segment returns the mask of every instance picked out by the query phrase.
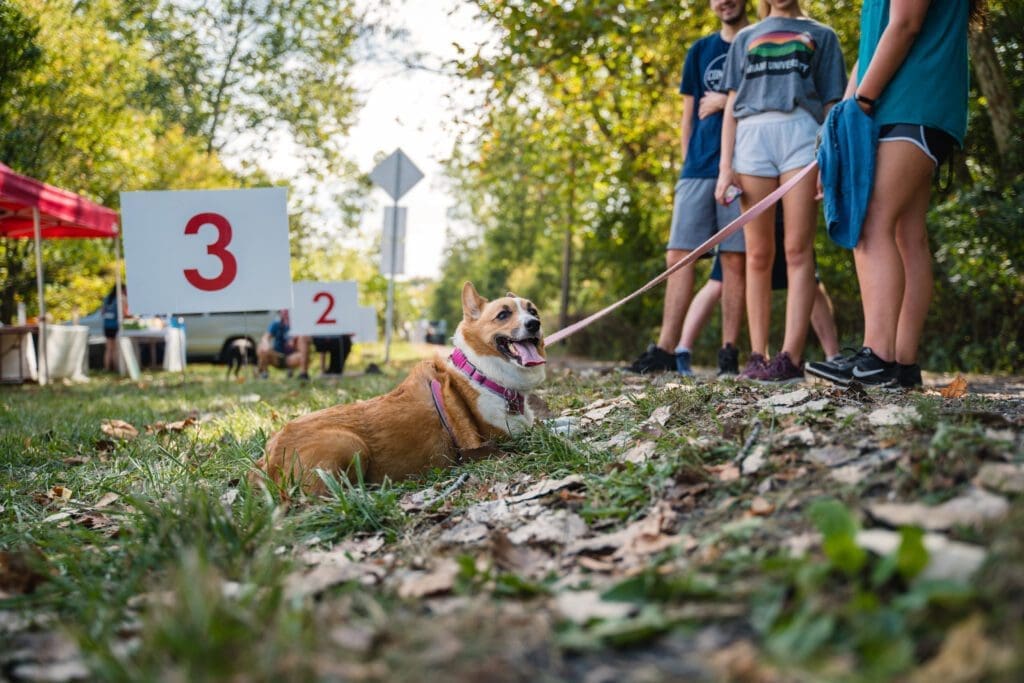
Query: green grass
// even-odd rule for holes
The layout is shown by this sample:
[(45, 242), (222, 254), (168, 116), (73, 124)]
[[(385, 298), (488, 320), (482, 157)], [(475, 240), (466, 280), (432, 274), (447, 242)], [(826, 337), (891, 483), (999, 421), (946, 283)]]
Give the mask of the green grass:
[[(778, 416), (756, 403), (770, 391), (729, 382), (664, 387), (664, 382), (631, 383), (619, 375), (554, 374), (542, 393), (552, 412), (578, 420), (568, 435), (540, 422), (533, 430), (501, 442), (497, 456), (380, 487), (326, 476), (328, 495), (309, 500), (292, 486), (251, 487), (247, 476), (270, 434), (295, 416), (333, 404), (380, 395), (402, 379), (415, 355), (399, 346), (399, 359), (385, 374), (301, 383), (277, 373), (268, 381), (226, 381), (220, 367), (195, 365), (185, 375), (147, 374), (139, 385), (104, 374), (83, 385), (0, 387), (0, 614), (18, 614), (30, 621), (12, 630), (0, 618), (0, 643), (8, 636), (60, 632), (74, 643), (93, 678), (105, 680), (336, 680), (489, 679), (575, 680), (599, 665), (627, 676), (636, 652), (670, 670), (680, 654), (669, 646), (713, 626), (754, 641), (764, 670), (799, 672), (807, 680), (878, 680), (905, 674), (939, 652), (946, 632), (974, 612), (988, 614), (988, 631), (1009, 649), (1023, 643), (1019, 526), (957, 531), (951, 536), (992, 547), (984, 584), (935, 587), (915, 581), (922, 551), (910, 530), (900, 553), (888, 558), (863, 555), (850, 542), (863, 502), (893, 496), (935, 503), (959, 494), (985, 461), (1023, 461), (1019, 403), (967, 397), (957, 407), (934, 396), (874, 398), (865, 413), (891, 400), (914, 403), (923, 417), (905, 428), (868, 429), (862, 416), (835, 417), (836, 406), (812, 415)], [(672, 545), (611, 574), (583, 565), (558, 544), (506, 547), (493, 535), (468, 545), (445, 546), (436, 540), (477, 506), (566, 475), (580, 475), (583, 484), (529, 504), (584, 520), (588, 537), (623, 530), (666, 502), (676, 516), (666, 533), (694, 539), (693, 546)], [(838, 485), (825, 469), (803, 465), (800, 446), (779, 446), (781, 435), (790, 427), (811, 429), (822, 443), (896, 443), (905, 455), (854, 485)], [(309, 552), (340, 550), (363, 571), (310, 594), (290, 590)], [(557, 599), (580, 589), (597, 589), (603, 601), (636, 606), (628, 616), (571, 623), (552, 606)], [(458, 564), (451, 584), (437, 599), (401, 598), (403, 584), (447, 560)], [(735, 461), (758, 420), (757, 443), (769, 445), (770, 460), (756, 476), (719, 480), (719, 473)], [(803, 559), (784, 552), (786, 540), (818, 526), (827, 540)], [(598, 399), (619, 400), (620, 406), (596, 423), (580, 426), (578, 419)], [(446, 498), (421, 507), (407, 505), (410, 495), (430, 487), (450, 490)], [(123, 420), (140, 431), (134, 439), (113, 438), (102, 430), (107, 420)], [(653, 441), (653, 456), (643, 463), (623, 462), (623, 454), (640, 441)], [(10, 567), (26, 563), (37, 580), (30, 591), (16, 586)], [(776, 506), (766, 518), (746, 512), (758, 495)], [(178, 433), (147, 429), (188, 418), (199, 422)], [(1020, 521), (1024, 502), (1010, 495), (1012, 520)], [(663, 427), (648, 423), (651, 413), (669, 407)], [(364, 557), (357, 544), (375, 539), (378, 548)], [(992, 680), (1009, 680), (1006, 667), (990, 671)], [(0, 648), (0, 667), (15, 668)]]

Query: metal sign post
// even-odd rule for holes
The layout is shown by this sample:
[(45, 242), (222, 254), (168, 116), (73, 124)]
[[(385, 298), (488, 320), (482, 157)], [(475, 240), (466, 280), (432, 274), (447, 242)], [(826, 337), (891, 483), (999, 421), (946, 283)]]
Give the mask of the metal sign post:
[(387, 192), (394, 200), (390, 228), (391, 234), (390, 245), (389, 274), (385, 328), (385, 363), (389, 362), (394, 312), (394, 286), (398, 256), (399, 199), (424, 177), (423, 174), (401, 149), (398, 149), (378, 164), (370, 173), (370, 179)]

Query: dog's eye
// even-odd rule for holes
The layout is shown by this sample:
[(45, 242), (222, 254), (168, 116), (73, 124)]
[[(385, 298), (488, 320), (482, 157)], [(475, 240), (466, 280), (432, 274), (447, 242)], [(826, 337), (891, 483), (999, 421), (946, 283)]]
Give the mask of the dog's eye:
[(539, 317), (538, 311), (533, 307), (532, 306), (527, 308), (527, 312), (531, 315), (535, 317)]
[(511, 315), (510, 311), (506, 310), (503, 310), (498, 313), (497, 318), (499, 320), (504, 320), (506, 319)]

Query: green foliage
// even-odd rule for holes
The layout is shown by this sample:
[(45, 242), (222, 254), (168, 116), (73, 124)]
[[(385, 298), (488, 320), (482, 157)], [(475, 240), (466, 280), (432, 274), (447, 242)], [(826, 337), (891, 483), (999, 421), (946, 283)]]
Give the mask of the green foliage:
[(303, 525), (315, 529), (317, 534), (325, 540), (335, 540), (361, 533), (383, 532), (388, 540), (394, 540), (404, 520), (404, 515), (398, 505), (399, 494), (393, 486), (384, 484), (379, 487), (368, 488), (363, 480), (362, 472), (356, 464), (357, 476), (355, 483), (343, 474), (339, 478), (321, 471), (316, 472), (328, 489), (327, 501), (318, 507), (303, 521)]
[(766, 566), (776, 583), (758, 593), (753, 623), (765, 636), (767, 648), (782, 661), (803, 662), (810, 666), (830, 655), (849, 653), (857, 658), (857, 671), (868, 681), (905, 671), (915, 660), (915, 644), (939, 624), (931, 618), (935, 607), (948, 618), (974, 594), (968, 586), (919, 579), (930, 558), (923, 544), (923, 532), (917, 528), (901, 528), (899, 546), (887, 556), (875, 557), (856, 544), (857, 524), (850, 512), (839, 500), (819, 500), (810, 507), (809, 516), (823, 536), (824, 561), (787, 559), (768, 562)]
[(856, 544), (856, 524), (844, 506), (836, 500), (815, 502), (808, 514), (824, 537), (823, 547), (827, 557), (833, 566), (849, 575), (853, 575), (859, 572), (867, 559), (867, 553)]
[[(482, 104), (459, 120), (461, 136), (448, 166), (465, 217), (480, 227), (478, 233), (452, 242), (438, 293), (458, 287), (465, 278), (500, 289), (514, 284), (543, 307), (551, 330), (560, 306), (561, 274), (568, 261), (569, 298), (567, 322), (577, 320), (637, 289), (664, 269), (664, 249), (672, 208), (671, 191), (679, 170), (679, 76), (687, 45), (718, 27), (706, 3), (596, 1), (575, 4), (475, 0), (480, 15), (494, 30), (495, 39), (484, 49), (466, 52), (457, 65), (460, 75), (480, 82)], [(1005, 235), (1014, 235), (1020, 204), (1018, 184), (1005, 188), (984, 98), (975, 89), (970, 98), (971, 112), (965, 163), (958, 165), (958, 181), (965, 193), (940, 208), (929, 223), (938, 246), (969, 239), (975, 262), (968, 290), (962, 274), (951, 289), (944, 281), (950, 255), (939, 253), (936, 272), (940, 281), (925, 334), (923, 363), (930, 369), (1007, 370), (1020, 367), (1019, 315), (1022, 287), (1017, 272), (1019, 240), (1005, 252), (969, 212), (989, 206), (1008, 218)], [(569, 351), (604, 358), (623, 358), (656, 333), (661, 318), (661, 289), (656, 289), (566, 341)], [(822, 230), (817, 242), (820, 273), (834, 299), (839, 331), (844, 343), (860, 345), (863, 325), (859, 292), (851, 254), (829, 244)], [(1022, 17), (1019, 3), (992, 2), (988, 25), (1020, 116), (1024, 90), (1019, 44)], [(802, 6), (809, 16), (835, 27), (849, 67), (856, 57), (861, 2), (804, 2)], [(458, 310), (449, 302), (435, 299), (434, 316), (457, 322)], [(708, 329), (701, 342), (717, 347), (718, 333)], [(782, 315), (776, 314), (772, 338), (781, 339)], [(998, 358), (996, 346), (1002, 338), (1013, 341)], [(698, 359), (713, 363), (713, 356), (698, 351)], [(1007, 192), (1002, 203), (985, 196)], [(991, 183), (987, 192), (974, 182)], [(753, 19), (755, 2), (746, 5)]]
[[(24, 72), (34, 66), (41, 56), (41, 50), (35, 41), (38, 34), (38, 27), (19, 10), (17, 6), (8, 0), (0, 0), (0, 100), (7, 99), (18, 86)], [(0, 124), (0, 130), (6, 127)]]
[[(292, 188), (294, 253), (300, 260), (316, 247), (304, 244), (315, 238), (351, 237), (368, 188), (340, 145), (353, 121), (357, 100), (349, 79), (355, 40), (366, 29), (351, 2), (260, 3), (240, 2), (183, 3), (176, 0), (102, 0), (95, 2), (4, 0), (0, 12), (0, 159), (17, 171), (73, 191), (116, 209), (120, 190), (221, 188), (272, 184), (263, 160), (272, 158), (283, 137), (293, 143), (307, 176), (319, 181), (314, 189)], [(113, 282), (113, 245), (105, 240), (54, 240), (43, 247), (48, 308), (58, 321), (93, 310)], [(31, 316), (38, 311), (32, 241), (0, 239), (0, 320), (10, 321), (17, 301), (26, 302)], [(329, 221), (317, 213), (311, 196), (329, 180), (339, 212)], [(222, 152), (232, 157), (232, 171), (221, 162)]]
[(976, 371), (1021, 373), (1024, 369), (1024, 327), (1020, 323), (1024, 305), (1024, 211), (1024, 176), (1002, 189), (986, 184), (964, 189), (936, 208), (930, 215), (929, 226), (935, 262), (935, 294), (926, 328), (928, 339), (945, 340), (942, 344), (924, 344), (927, 367), (945, 367)]

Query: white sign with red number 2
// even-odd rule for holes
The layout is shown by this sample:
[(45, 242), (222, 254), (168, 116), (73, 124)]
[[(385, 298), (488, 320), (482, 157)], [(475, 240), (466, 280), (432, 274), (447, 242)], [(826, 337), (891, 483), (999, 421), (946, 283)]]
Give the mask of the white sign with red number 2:
[(262, 310), (288, 308), (291, 303), (291, 284), (286, 190), (282, 187), (234, 190), (141, 191), (121, 193), (122, 224), (128, 292), (131, 310), (143, 314), (190, 313)]
[(290, 312), (290, 333), (294, 335), (328, 336), (354, 334), (360, 331), (360, 325), (357, 289), (357, 283), (352, 281), (317, 282), (306, 281), (300, 281), (292, 283), (292, 306)]

